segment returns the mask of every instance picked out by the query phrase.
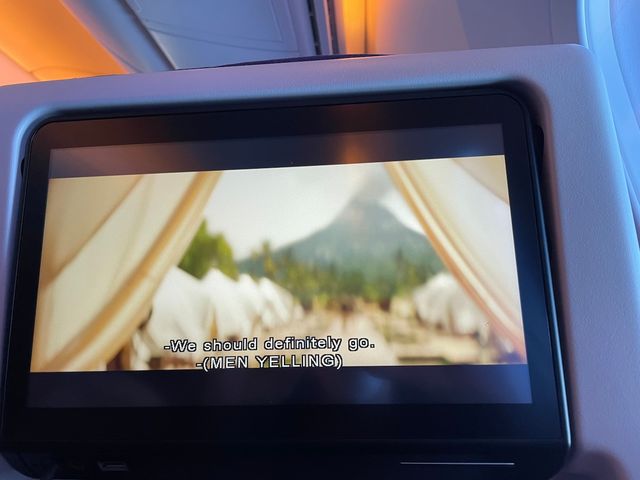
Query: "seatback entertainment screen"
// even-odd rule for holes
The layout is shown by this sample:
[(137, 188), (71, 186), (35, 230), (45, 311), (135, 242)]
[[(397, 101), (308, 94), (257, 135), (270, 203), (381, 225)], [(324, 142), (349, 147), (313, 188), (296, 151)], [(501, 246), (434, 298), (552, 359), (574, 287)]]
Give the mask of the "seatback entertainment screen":
[[(38, 407), (72, 407), (307, 404), (530, 403), (531, 397), (507, 172), (500, 125), (485, 125), (208, 141), (89, 146), (51, 149), (49, 164), (29, 382), (29, 404)], [(474, 148), (455, 152), (451, 138), (479, 138)]]
[(176, 81), (215, 81), (207, 89), (184, 95), (158, 80), (152, 90), (108, 105), (98, 98), (105, 79), (82, 80), (78, 96), (15, 115), (15, 151), (5, 165), (16, 201), (5, 210), (7, 253), (6, 328), (1, 386), (0, 445), (20, 471), (42, 477), (92, 478), (117, 472), (136, 477), (168, 477), (175, 471), (234, 477), (310, 475), (316, 477), (549, 478), (566, 459), (570, 435), (543, 206), (544, 192), (538, 169), (551, 166), (542, 155), (542, 135), (527, 99), (495, 87), (421, 91), (419, 77), (405, 76), (397, 92), (375, 78), (377, 61), (335, 60), (336, 72), (353, 68), (360, 80), (346, 87), (327, 83), (306, 89), (307, 72), (294, 65), (281, 67), (294, 76), (275, 90), (216, 91), (215, 78), (247, 81), (253, 66), (176, 74)]

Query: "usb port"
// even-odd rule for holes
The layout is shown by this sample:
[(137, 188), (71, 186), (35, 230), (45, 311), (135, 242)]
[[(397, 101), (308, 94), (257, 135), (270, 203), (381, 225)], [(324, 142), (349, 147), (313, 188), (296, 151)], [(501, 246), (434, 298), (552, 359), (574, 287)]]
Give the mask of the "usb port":
[(128, 471), (128, 467), (126, 463), (122, 461), (97, 461), (98, 467), (102, 472), (124, 472)]

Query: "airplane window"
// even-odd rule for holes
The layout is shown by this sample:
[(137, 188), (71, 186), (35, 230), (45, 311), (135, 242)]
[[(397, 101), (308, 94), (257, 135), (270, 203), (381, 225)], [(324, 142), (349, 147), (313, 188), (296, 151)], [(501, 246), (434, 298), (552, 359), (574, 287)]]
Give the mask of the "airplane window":
[(637, 153), (640, 149), (640, 61), (636, 49), (638, 34), (635, 26), (640, 18), (640, 8), (637, 2), (612, 0), (611, 2), (585, 2), (585, 43), (595, 55), (602, 69), (607, 87), (607, 92), (611, 106), (620, 149), (624, 160), (628, 179), (630, 200), (633, 208), (638, 233), (640, 237), (640, 164)]

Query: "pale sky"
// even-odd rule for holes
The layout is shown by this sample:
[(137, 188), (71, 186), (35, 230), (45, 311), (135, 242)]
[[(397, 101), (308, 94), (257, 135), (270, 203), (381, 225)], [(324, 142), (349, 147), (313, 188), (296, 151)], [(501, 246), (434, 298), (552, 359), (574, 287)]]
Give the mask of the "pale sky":
[(400, 194), (393, 185), (381, 163), (244, 170), (236, 170), (224, 172), (217, 184), (205, 210), (209, 233), (222, 233), (233, 248), (235, 259), (245, 258), (265, 240), (269, 240), (273, 248), (278, 248), (305, 237), (329, 224), (340, 212), (354, 195), (364, 189), (371, 194), (406, 226), (423, 234), (419, 223)]

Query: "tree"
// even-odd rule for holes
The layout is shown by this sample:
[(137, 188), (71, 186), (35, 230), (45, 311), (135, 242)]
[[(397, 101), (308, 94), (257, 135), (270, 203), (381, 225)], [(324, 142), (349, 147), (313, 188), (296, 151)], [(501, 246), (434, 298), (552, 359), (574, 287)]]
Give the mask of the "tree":
[(263, 271), (265, 276), (271, 280), (275, 280), (276, 273), (277, 269), (275, 261), (269, 241), (265, 240), (262, 245), (261, 255), (263, 263)]
[(185, 271), (198, 278), (203, 278), (211, 268), (216, 268), (229, 277), (236, 279), (238, 276), (238, 271), (237, 266), (233, 258), (233, 250), (222, 234), (211, 235), (208, 231), (205, 219), (200, 226), (178, 266)]

